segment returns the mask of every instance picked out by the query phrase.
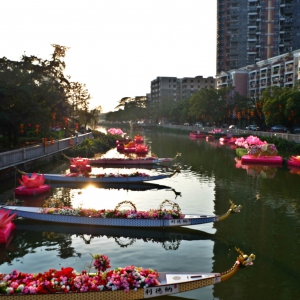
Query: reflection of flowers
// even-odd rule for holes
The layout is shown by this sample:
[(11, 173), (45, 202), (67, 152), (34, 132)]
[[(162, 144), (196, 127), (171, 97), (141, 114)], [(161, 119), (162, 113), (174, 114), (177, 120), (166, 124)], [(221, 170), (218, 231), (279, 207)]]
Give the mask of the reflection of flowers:
[(44, 174), (38, 175), (37, 173), (33, 173), (31, 176), (31, 177), (28, 175), (22, 175), (22, 180), (18, 178), (19, 183), (23, 186), (26, 187), (33, 188), (38, 187), (44, 184), (45, 181)]
[(289, 172), (292, 174), (295, 174), (300, 175), (300, 169), (298, 168), (291, 168)]
[(274, 178), (277, 171), (277, 169), (276, 167), (260, 165), (244, 165), (242, 164), (240, 159), (236, 158), (235, 157), (236, 164), (236, 168), (241, 168), (246, 170), (247, 174), (253, 177), (273, 178)]
[(63, 268), (59, 271), (52, 269), (43, 273), (38, 273), (34, 274), (19, 272), (16, 270), (9, 274), (0, 274), (0, 293), (5, 294), (48, 294), (59, 293), (99, 291), (106, 291), (123, 290), (127, 292), (131, 289), (144, 288), (159, 285), (157, 271), (150, 269), (146, 269), (130, 266), (107, 271), (101, 271), (101, 269), (110, 268), (110, 263), (108, 257), (104, 255), (97, 255), (92, 255), (95, 260), (94, 266), (100, 271), (96, 275), (88, 274), (85, 270), (80, 274), (76, 273), (71, 267)]

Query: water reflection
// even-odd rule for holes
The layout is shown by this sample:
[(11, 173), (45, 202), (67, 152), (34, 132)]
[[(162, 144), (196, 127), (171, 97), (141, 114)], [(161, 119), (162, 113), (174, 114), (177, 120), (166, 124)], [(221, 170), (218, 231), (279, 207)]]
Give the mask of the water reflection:
[(179, 196), (181, 196), (181, 192), (177, 191), (169, 186), (165, 185), (143, 182), (145, 183), (123, 183), (119, 184), (109, 183), (79, 183), (57, 182), (49, 182), (51, 189), (50, 191), (37, 195), (14, 195), (13, 190), (9, 191), (0, 197), (0, 205), (16, 205), (36, 207), (42, 207), (46, 199), (47, 199), (51, 196), (59, 199), (67, 205), (71, 205), (72, 199), (76, 193), (81, 195), (86, 190), (93, 190), (93, 193), (97, 193), (97, 189), (99, 191), (103, 189), (105, 190), (124, 191), (145, 191), (149, 190), (156, 191), (161, 190), (170, 191), (175, 194), (175, 199)]
[(274, 178), (276, 174), (278, 167), (278, 166), (271, 165), (253, 164), (242, 164), (241, 160), (237, 158), (235, 158), (235, 167), (239, 169), (240, 168), (246, 170), (247, 174), (248, 175), (254, 177), (270, 178)]
[(121, 248), (126, 248), (131, 246), (137, 241), (160, 244), (163, 249), (167, 251), (173, 250), (178, 250), (182, 241), (202, 241), (207, 240), (214, 241), (218, 240), (230, 246), (227, 241), (213, 234), (189, 228), (167, 228), (163, 229), (155, 228), (130, 228), (81, 226), (60, 224), (56, 224), (20, 219), (16, 219), (15, 222), (17, 229), (12, 235), (9, 242), (0, 249), (1, 258), (0, 264), (14, 260), (18, 260), (30, 253), (35, 252), (39, 247), (44, 247), (49, 251), (55, 251), (58, 257), (65, 259), (72, 257), (81, 257), (81, 252), (76, 250), (78, 248), (73, 245), (75, 239), (80, 240), (83, 245), (87, 245), (100, 242), (105, 243), (105, 239), (112, 239)]

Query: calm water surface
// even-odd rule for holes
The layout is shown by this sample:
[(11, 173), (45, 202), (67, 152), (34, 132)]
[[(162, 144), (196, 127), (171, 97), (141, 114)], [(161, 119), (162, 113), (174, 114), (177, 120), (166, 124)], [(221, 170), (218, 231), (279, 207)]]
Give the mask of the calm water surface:
[[(181, 173), (171, 178), (151, 182), (143, 191), (140, 186), (114, 188), (110, 187), (89, 186), (81, 187), (51, 184), (51, 196), (70, 199), (74, 206), (101, 208), (114, 208), (121, 201), (128, 200), (135, 204), (137, 209), (144, 210), (158, 207), (165, 198), (180, 204), (183, 213), (221, 214), (229, 209), (229, 199), (243, 207), (240, 213), (232, 215), (224, 221), (190, 227), (183, 230), (127, 230), (108, 228), (99, 229), (41, 224), (25, 221), (17, 221), (17, 230), (8, 248), (0, 248), (0, 271), (6, 273), (16, 269), (25, 272), (39, 272), (54, 268), (72, 266), (75, 270), (80, 271), (87, 268), (91, 261), (90, 253), (101, 253), (109, 256), (112, 267), (131, 265), (151, 267), (160, 271), (188, 271), (221, 272), (230, 268), (238, 255), (234, 247), (239, 247), (244, 253), (257, 255), (254, 265), (241, 270), (229, 280), (216, 285), (176, 295), (184, 298), (195, 299), (299, 299), (300, 263), (299, 253), (300, 245), (300, 217), (299, 213), (300, 175), (293, 174), (286, 167), (276, 168), (262, 168), (256, 167), (245, 169), (236, 167), (235, 150), (215, 142), (207, 142), (203, 140), (192, 140), (186, 135), (167, 134), (145, 131), (143, 134), (152, 152), (161, 157), (174, 157), (178, 151), (183, 154), (175, 163), (181, 167)], [(0, 201), (4, 202), (8, 199), (13, 199), (13, 191), (16, 184), (14, 179), (0, 186)], [(41, 171), (51, 173), (64, 172), (68, 171), (68, 162)], [(44, 197), (34, 199), (24, 200), (24, 205), (33, 206), (41, 206)], [(160, 165), (158, 168), (143, 170), (148, 173), (169, 172), (170, 168)], [(134, 136), (135, 132), (129, 132), (130, 137)]]

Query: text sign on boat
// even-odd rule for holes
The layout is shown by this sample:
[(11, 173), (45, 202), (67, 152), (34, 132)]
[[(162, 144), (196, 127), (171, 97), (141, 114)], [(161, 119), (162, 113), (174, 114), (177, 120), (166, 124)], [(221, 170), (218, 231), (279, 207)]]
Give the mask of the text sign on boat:
[(175, 285), (160, 286), (150, 287), (144, 289), (144, 298), (148, 298), (171, 294), (180, 292), (177, 284), (173, 284)]
[(191, 223), (190, 219), (172, 219), (168, 220), (168, 226), (178, 226), (187, 225), (191, 225)]

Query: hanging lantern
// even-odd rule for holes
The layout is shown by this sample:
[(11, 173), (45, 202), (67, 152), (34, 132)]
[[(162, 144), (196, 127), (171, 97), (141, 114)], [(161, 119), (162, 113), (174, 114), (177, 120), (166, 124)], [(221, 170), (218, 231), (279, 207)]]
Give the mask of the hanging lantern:
[(23, 134), (24, 132), (24, 124), (20, 124), (20, 133)]
[(35, 133), (38, 134), (39, 133), (39, 129), (40, 125), (36, 124), (35, 127)]
[(62, 118), (64, 119), (64, 123), (67, 127), (69, 121), (70, 120), (66, 117)]
[(78, 123), (76, 121), (75, 126), (75, 130), (78, 130)]

